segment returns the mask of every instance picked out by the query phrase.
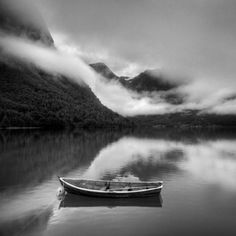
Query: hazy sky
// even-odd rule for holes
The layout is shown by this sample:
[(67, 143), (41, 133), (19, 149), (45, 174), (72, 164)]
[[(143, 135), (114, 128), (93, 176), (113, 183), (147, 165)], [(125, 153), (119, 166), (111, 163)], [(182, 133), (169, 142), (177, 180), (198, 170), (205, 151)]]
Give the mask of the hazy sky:
[(53, 34), (56, 41), (61, 44), (71, 45), (76, 45), (80, 54), (91, 61), (96, 61), (101, 60), (107, 63), (114, 71), (122, 73), (133, 73), (148, 67), (167, 67), (172, 69), (179, 70), (192, 75), (213, 76), (231, 78), (236, 76), (236, 49), (235, 45), (236, 39), (236, 0), (230, 0), (119, 0), (35, 0), (39, 6), (49, 27)]

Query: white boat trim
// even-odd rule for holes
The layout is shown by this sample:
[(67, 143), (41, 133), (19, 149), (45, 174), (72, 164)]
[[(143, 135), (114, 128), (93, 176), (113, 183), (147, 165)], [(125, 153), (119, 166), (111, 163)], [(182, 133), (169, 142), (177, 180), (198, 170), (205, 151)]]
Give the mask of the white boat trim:
[[(163, 184), (163, 181), (127, 181), (111, 180), (103, 180), (87, 179), (81, 179), (79, 180), (90, 181), (103, 182), (107, 182), (111, 181), (109, 182), (125, 183), (159, 183)], [(79, 179), (79, 177), (77, 178), (72, 178), (62, 177), (58, 177), (61, 179), (77, 180)]]

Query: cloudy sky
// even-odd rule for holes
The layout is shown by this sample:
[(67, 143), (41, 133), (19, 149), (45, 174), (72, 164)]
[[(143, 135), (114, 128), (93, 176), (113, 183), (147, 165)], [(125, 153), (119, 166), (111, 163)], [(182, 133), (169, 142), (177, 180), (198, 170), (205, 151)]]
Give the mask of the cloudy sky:
[(35, 0), (41, 11), (57, 43), (66, 46), (70, 45), (73, 51), (73, 46), (76, 46), (79, 53), (86, 59), (91, 62), (100, 61), (106, 62), (113, 70), (119, 74), (125, 73), (131, 75), (136, 73), (145, 68), (167, 67), (172, 70), (178, 70), (195, 75), (219, 77), (219, 79), (226, 79), (235, 77), (236, 73), (235, 60), (236, 62), (236, 29), (235, 25), (236, 19), (236, 0), (130, 0)]

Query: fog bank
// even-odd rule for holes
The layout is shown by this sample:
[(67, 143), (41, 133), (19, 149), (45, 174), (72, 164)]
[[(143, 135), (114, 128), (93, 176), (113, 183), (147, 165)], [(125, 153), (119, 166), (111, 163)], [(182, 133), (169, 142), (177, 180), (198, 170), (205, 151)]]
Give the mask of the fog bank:
[(124, 116), (171, 113), (184, 111), (186, 109), (197, 109), (204, 113), (232, 114), (236, 114), (236, 87), (235, 83), (228, 83), (228, 81), (221, 80), (216, 82), (210, 77), (198, 78), (194, 78), (174, 89), (174, 92), (184, 97), (184, 103), (176, 105), (168, 103), (163, 97), (166, 91), (156, 92), (150, 96), (147, 94), (139, 94), (131, 91), (123, 87), (119, 82), (113, 81), (108, 82), (94, 71), (82, 60), (78, 56), (73, 53), (69, 53), (45, 46), (39, 43), (34, 42), (17, 37), (14, 37), (1, 34), (0, 45), (4, 53), (9, 54), (23, 61), (34, 64), (44, 70), (54, 74), (65, 75), (81, 85), (87, 84), (104, 105), (116, 112)]

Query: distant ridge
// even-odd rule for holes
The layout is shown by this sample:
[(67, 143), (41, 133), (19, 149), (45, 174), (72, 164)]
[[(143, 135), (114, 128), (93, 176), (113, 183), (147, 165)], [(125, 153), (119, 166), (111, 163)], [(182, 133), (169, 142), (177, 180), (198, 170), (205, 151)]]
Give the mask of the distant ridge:
[(119, 80), (120, 78), (120, 77), (116, 75), (116, 74), (112, 72), (110, 68), (105, 64), (101, 62), (96, 63), (90, 64), (88, 65), (93, 68), (97, 73), (102, 75), (104, 77), (108, 79), (110, 79)]
[[(188, 109), (180, 112), (151, 115), (138, 115), (133, 117), (129, 117), (129, 120), (133, 122), (136, 126), (141, 127), (147, 127), (158, 128), (169, 127), (181, 129), (198, 128), (205, 127), (214, 128), (223, 128), (231, 127), (236, 128), (236, 115), (230, 114), (226, 115), (222, 114), (207, 114), (201, 113), (197, 110)], [(146, 97), (153, 92), (159, 92), (161, 98), (165, 100), (166, 102), (171, 104), (176, 105), (184, 103), (184, 96), (178, 93), (175, 89), (181, 85), (180, 82), (176, 82), (172, 79), (170, 79), (166, 76), (162, 75), (159, 70), (147, 70), (132, 78), (127, 79), (127, 77), (120, 77), (116, 75), (112, 72), (108, 66), (103, 63), (95, 63), (89, 66), (95, 69), (95, 71), (105, 77), (109, 80), (113, 80), (118, 81), (121, 85), (130, 90), (134, 91), (138, 93), (144, 93)]]
[(107, 81), (113, 80), (118, 82), (123, 86), (128, 89), (134, 91), (138, 93), (149, 92), (162, 91), (166, 93), (161, 94), (161, 98), (172, 104), (179, 104), (183, 103), (184, 99), (182, 95), (181, 97), (174, 89), (178, 87), (180, 84), (179, 82), (175, 82), (173, 79), (171, 80), (166, 76), (162, 75), (158, 70), (147, 70), (132, 78), (126, 79), (129, 77), (122, 76), (118, 76), (114, 73), (111, 70), (107, 65), (101, 62), (97, 62), (99, 63), (90, 64), (90, 65), (96, 72), (100, 74), (107, 79), (109, 80)]
[(168, 80), (168, 78), (160, 73), (159, 71), (155, 70), (147, 70), (132, 78), (130, 81), (130, 83), (128, 83), (128, 87), (139, 92), (144, 91), (150, 91), (148, 92), (155, 91), (165, 91), (173, 89), (177, 87), (178, 87), (178, 83), (177, 83), (172, 80)]
[(100, 74), (104, 77), (110, 80), (116, 80), (120, 82), (125, 87), (138, 92), (142, 92), (146, 91), (150, 92), (155, 91), (165, 91), (173, 89), (179, 86), (180, 85), (176, 82), (172, 80), (167, 80), (169, 79), (165, 76), (160, 74), (160, 72), (156, 70), (147, 70), (132, 78), (126, 79), (129, 77), (122, 76), (118, 76), (114, 73), (112, 71), (107, 65), (101, 62), (91, 64), (90, 65), (96, 72)]

